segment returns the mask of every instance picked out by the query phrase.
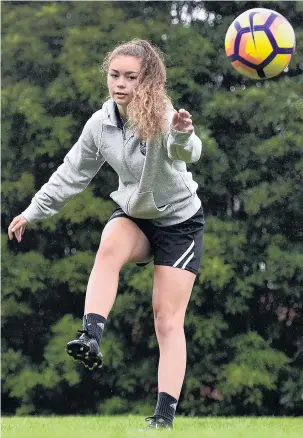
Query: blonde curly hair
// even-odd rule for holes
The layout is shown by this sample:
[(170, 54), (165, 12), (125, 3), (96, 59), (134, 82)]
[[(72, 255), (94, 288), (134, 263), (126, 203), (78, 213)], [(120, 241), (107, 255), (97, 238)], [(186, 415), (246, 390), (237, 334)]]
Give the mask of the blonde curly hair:
[(132, 127), (136, 129), (141, 140), (145, 140), (166, 132), (168, 128), (167, 111), (173, 107), (167, 94), (165, 86), (166, 82), (166, 71), (164, 63), (164, 56), (160, 50), (152, 45), (146, 40), (135, 39), (123, 43), (107, 54), (101, 67), (102, 71), (107, 73), (111, 62), (116, 56), (131, 56), (140, 58), (141, 62), (141, 68), (137, 85), (133, 93), (133, 97), (127, 108), (128, 118)]

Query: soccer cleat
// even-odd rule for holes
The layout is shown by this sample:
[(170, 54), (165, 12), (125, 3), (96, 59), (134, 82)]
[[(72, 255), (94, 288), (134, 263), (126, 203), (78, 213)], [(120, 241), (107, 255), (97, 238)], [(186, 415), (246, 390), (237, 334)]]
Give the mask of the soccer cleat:
[(146, 430), (155, 429), (171, 429), (174, 427), (173, 426), (172, 422), (168, 421), (167, 419), (160, 416), (154, 415), (155, 416), (148, 417), (144, 420), (149, 421), (149, 425), (146, 428)]
[(82, 335), (77, 339), (76, 339), (67, 343), (66, 350), (68, 354), (76, 360), (84, 364), (87, 369), (91, 370), (97, 368), (101, 368), (103, 363), (103, 358), (98, 344), (96, 340), (88, 334), (88, 330), (77, 331)]

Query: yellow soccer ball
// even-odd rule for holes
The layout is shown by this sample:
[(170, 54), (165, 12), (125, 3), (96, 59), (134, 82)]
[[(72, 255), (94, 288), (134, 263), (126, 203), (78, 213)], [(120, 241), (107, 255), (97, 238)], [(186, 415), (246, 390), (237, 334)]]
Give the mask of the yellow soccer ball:
[(233, 66), (240, 74), (253, 79), (263, 79), (275, 77), (285, 70), (288, 65), (295, 50), (295, 33), (290, 23), (280, 14), (272, 10), (263, 8), (254, 8), (243, 13), (235, 19), (228, 29), (225, 40), (225, 51)]

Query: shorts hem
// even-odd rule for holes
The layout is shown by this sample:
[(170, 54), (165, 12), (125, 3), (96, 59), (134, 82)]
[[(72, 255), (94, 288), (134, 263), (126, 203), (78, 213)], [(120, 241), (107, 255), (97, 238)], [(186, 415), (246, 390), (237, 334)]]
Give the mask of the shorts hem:
[(186, 270), (195, 274), (196, 275), (198, 274), (198, 270), (195, 269), (190, 267), (187, 267), (183, 269), (176, 266), (177, 267), (175, 267), (168, 263), (164, 262), (154, 262), (155, 267), (156, 265), (163, 266), (167, 266), (172, 267), (177, 269)]

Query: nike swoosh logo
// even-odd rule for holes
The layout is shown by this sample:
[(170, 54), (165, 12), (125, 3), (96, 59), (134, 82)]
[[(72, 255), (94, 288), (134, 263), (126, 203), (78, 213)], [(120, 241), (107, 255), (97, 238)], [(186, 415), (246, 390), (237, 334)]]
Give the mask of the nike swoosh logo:
[(254, 31), (254, 16), (259, 12), (253, 12), (249, 14), (250, 31), (251, 31), (254, 44), (254, 45), (256, 49), (256, 45)]

